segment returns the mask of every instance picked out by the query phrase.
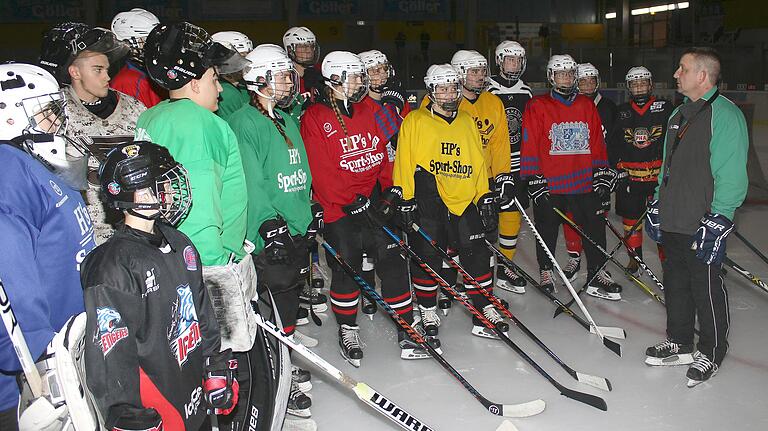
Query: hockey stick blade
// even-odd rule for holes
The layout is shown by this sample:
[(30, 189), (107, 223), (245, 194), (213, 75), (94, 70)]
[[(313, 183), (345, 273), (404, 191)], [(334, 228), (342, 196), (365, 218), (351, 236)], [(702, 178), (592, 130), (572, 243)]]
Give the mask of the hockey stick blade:
[(515, 418), (522, 418), (536, 415), (542, 412), (545, 408), (545, 402), (540, 399), (529, 401), (529, 402), (518, 404), (500, 405), (502, 404), (489, 403), (486, 407), (491, 413), (500, 416)]
[(565, 396), (574, 400), (578, 401), (596, 408), (603, 411), (607, 411), (607, 405), (604, 399), (597, 396), (581, 392), (564, 387), (560, 387), (561, 395)]
[[(617, 327), (598, 326), (599, 331), (603, 333), (604, 336), (613, 338), (622, 339), (626, 339), (626, 332), (624, 329)], [(590, 326), (590, 332), (594, 334), (596, 333), (594, 327)]]
[(612, 391), (612, 386), (609, 380), (605, 378), (591, 375), (583, 373), (577, 371), (573, 371), (573, 377), (580, 382), (605, 391)]
[(605, 337), (603, 337), (603, 344), (612, 351), (619, 356), (621, 356), (621, 345), (620, 345), (614, 341), (609, 339)]
[(391, 401), (363, 382), (358, 382), (353, 389), (358, 398), (403, 428), (408, 430), (419, 431), (432, 431), (432, 429), (413, 416), (401, 409), (398, 405)]

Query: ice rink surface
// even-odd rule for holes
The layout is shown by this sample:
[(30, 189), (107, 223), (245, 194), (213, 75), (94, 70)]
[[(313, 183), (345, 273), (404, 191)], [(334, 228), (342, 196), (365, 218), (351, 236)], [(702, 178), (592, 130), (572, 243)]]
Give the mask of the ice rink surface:
[[(496, 288), (497, 295), (509, 301), (511, 311), (572, 369), (610, 379), (614, 390), (608, 393), (576, 381), (513, 324), (508, 336), (563, 386), (605, 398), (609, 409), (605, 412), (565, 397), (503, 342), (471, 336), (471, 316), (456, 300), (448, 316), (443, 318), (440, 335), (444, 357), (486, 398), (501, 404), (520, 403), (541, 398), (547, 407), (539, 416), (510, 420), (519, 431), (640, 430), (667, 431), (768, 430), (768, 294), (730, 269), (725, 277), (730, 300), (731, 323), (728, 354), (718, 374), (709, 381), (689, 390), (686, 385), (686, 366), (653, 368), (644, 365), (645, 348), (665, 339), (665, 309), (622, 274), (612, 263), (607, 268), (624, 288), (621, 302), (611, 302), (583, 295), (584, 302), (598, 325), (623, 327), (628, 339), (619, 341), (624, 353), (620, 358), (603, 346), (600, 340), (564, 314), (553, 320), (554, 304), (529, 285), (526, 295), (518, 295)], [(304, 325), (299, 330), (320, 340), (314, 351), (357, 380), (364, 381), (429, 425), (434, 431), (496, 430), (505, 419), (491, 414), (433, 359), (406, 361), (399, 359), (395, 326), (381, 309), (372, 321), (360, 313), (358, 319), (365, 348), (361, 368), (354, 368), (341, 358), (337, 341), (337, 326), (330, 310), (320, 315), (324, 326)], [(312, 415), (320, 430), (391, 430), (400, 429), (357, 399), (354, 394), (297, 355), (297, 364), (313, 372)], [(736, 229), (761, 250), (768, 251), (768, 205), (749, 205), (737, 210)], [(728, 257), (760, 278), (768, 281), (768, 266), (732, 235), (728, 239)], [(515, 261), (538, 280), (533, 235), (524, 223)], [(645, 260), (658, 276), (662, 275), (654, 244), (646, 237), (644, 246)], [(561, 233), (557, 253), (559, 263), (565, 263), (566, 257)], [(582, 262), (582, 270), (574, 285), (578, 289), (586, 280), (586, 262)], [(564, 286), (558, 286), (557, 296), (565, 301), (571, 299)], [(608, 231), (608, 249), (618, 242)], [(627, 262), (626, 252), (617, 253), (620, 262)], [(612, 223), (620, 229), (621, 221), (612, 214)], [(641, 277), (648, 286), (655, 286), (648, 276)]]

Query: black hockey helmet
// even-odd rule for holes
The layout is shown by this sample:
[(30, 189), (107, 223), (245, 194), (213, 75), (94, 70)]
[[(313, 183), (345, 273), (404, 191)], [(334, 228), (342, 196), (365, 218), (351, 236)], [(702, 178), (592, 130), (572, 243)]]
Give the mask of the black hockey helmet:
[(177, 90), (193, 79), (200, 79), (209, 68), (215, 66), (220, 74), (227, 74), (242, 71), (249, 62), (236, 51), (212, 40), (208, 33), (203, 29), (187, 22), (172, 24), (158, 24), (150, 33), (144, 45), (144, 63), (151, 78), (164, 89), (171, 90)]
[(93, 28), (83, 23), (66, 22), (55, 26), (44, 35), (38, 63), (52, 74), (61, 85), (71, 84), (68, 69), (69, 65), (84, 51), (98, 52), (107, 56), (112, 74), (119, 68), (121, 61), (129, 54), (130, 48), (126, 43), (119, 41), (111, 31), (97, 27)]
[[(178, 224), (184, 217), (191, 206), (192, 200), (187, 171), (174, 159), (166, 148), (147, 141), (137, 141), (120, 145), (111, 150), (100, 167), (99, 173), (102, 195), (108, 206), (120, 210), (126, 210), (145, 219), (146, 217), (138, 214), (133, 210), (159, 210), (158, 215), (172, 225)], [(148, 188), (153, 192), (157, 203), (135, 203), (133, 192)]]

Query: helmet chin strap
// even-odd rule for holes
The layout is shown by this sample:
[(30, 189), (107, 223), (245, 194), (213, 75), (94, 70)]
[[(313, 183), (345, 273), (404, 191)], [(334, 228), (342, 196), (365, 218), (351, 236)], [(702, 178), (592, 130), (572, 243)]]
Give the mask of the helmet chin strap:
[(149, 221), (155, 221), (159, 219), (160, 217), (160, 211), (158, 211), (152, 215), (151, 216), (147, 216), (138, 212), (132, 208), (130, 208), (126, 211), (133, 216)]

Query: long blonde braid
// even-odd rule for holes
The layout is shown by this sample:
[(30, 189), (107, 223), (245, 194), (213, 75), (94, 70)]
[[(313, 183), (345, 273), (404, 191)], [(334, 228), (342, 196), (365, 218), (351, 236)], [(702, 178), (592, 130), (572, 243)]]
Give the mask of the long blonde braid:
[(344, 122), (340, 111), (336, 99), (333, 94), (333, 90), (330, 86), (326, 88), (326, 94), (330, 105), (335, 114), (337, 119), (341, 125), (344, 132), (345, 136), (349, 136), (349, 134), (345, 122)]
[(263, 115), (271, 120), (287, 144), (288, 148), (295, 148), (291, 140), (287, 135), (284, 130), (282, 126), (274, 117), (270, 116), (268, 112), (262, 105), (259, 100), (258, 96), (255, 92), (249, 91), (251, 98), (250, 104), (256, 108)]

